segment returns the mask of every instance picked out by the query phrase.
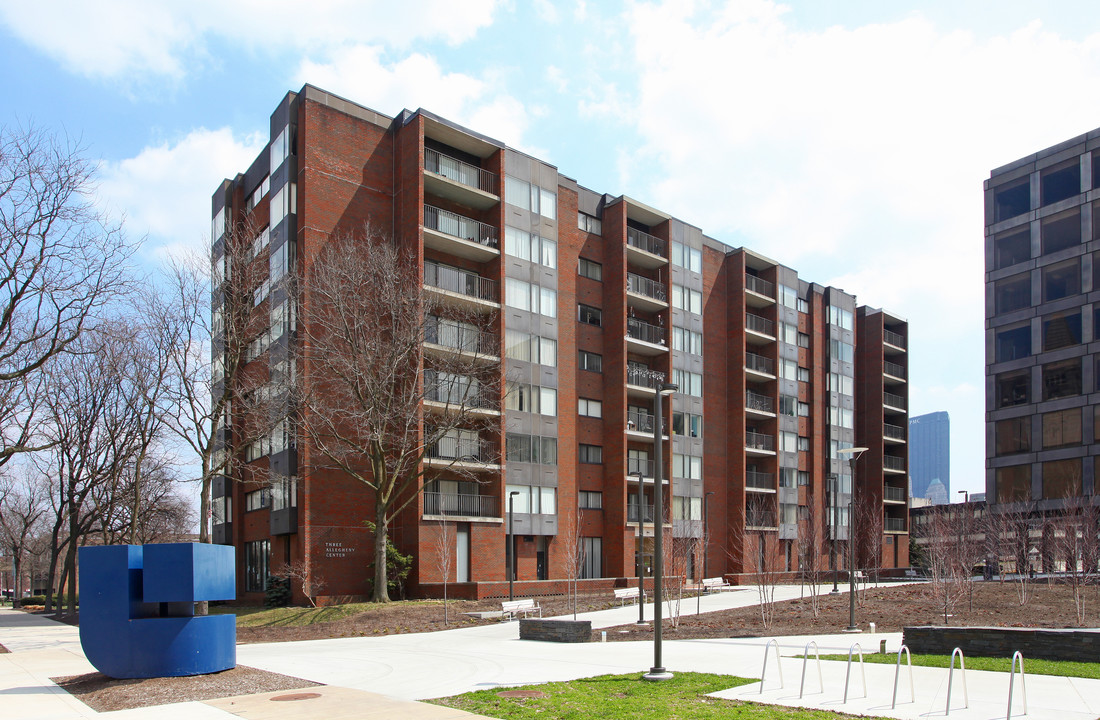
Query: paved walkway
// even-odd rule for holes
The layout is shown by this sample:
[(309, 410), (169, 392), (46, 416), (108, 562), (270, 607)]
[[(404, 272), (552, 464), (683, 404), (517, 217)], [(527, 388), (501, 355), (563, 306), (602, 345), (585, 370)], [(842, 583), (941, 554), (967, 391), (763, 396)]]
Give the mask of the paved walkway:
[[(307, 689), (320, 697), (294, 702), (271, 702), (271, 698), (288, 692), (180, 704), (108, 714), (129, 720), (191, 718), (256, 718), (354, 717), (450, 719), (477, 716), (414, 701), (475, 690), (615, 673), (644, 672), (654, 663), (652, 642), (614, 642), (572, 645), (518, 641), (518, 623), (512, 622), (433, 633), (238, 646), (239, 663), (324, 683), (326, 687)], [(891, 653), (900, 645), (900, 633), (779, 638), (784, 684), (781, 688), (772, 648), (763, 695), (759, 682), (725, 691), (717, 696), (771, 703), (912, 719), (945, 716), (947, 670), (914, 667), (915, 699), (911, 699), (903, 671), (896, 710), (890, 710), (894, 665), (866, 664), (867, 695), (857, 666), (852, 668), (848, 702), (843, 702), (845, 662), (821, 662), (822, 690), (813, 662), (808, 666), (804, 696), (798, 699), (803, 661), (788, 656), (801, 653), (811, 638), (824, 653), (846, 653), (854, 641), (873, 653), (884, 638)], [(0, 656), (0, 702), (5, 717), (53, 719), (93, 717), (98, 715), (59, 689), (47, 678), (92, 671), (79, 649), (76, 629), (11, 610), (0, 610), (0, 642), (13, 653)], [(672, 671), (702, 671), (752, 677), (760, 675), (768, 639), (665, 641), (663, 663)], [(1029, 676), (1027, 682), (1028, 719), (1093, 720), (1100, 715), (1100, 681)], [(1006, 716), (1008, 674), (967, 671), (969, 708), (964, 708), (961, 680), (956, 671), (950, 717), (962, 720), (988, 720)], [(757, 604), (757, 594), (751, 588), (702, 597), (699, 605), (702, 612)], [(637, 621), (638, 607), (629, 606), (579, 615), (600, 629)], [(799, 587), (779, 587), (775, 599), (798, 597)], [(1022, 715), (1021, 693), (1017, 684), (1014, 716)], [(696, 611), (694, 598), (680, 609), (686, 614)], [(646, 606), (646, 619), (652, 618), (652, 606)]]

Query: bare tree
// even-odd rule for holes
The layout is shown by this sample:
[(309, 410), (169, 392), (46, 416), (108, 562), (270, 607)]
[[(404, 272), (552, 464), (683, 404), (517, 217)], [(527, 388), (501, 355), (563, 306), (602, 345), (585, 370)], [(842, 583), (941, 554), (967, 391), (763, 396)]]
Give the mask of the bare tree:
[(798, 552), (801, 575), (804, 584), (809, 585), (811, 611), (815, 620), (820, 614), (819, 594), (825, 568), (824, 535), (825, 522), (820, 505), (812, 497), (810, 503), (800, 510), (798, 529)]
[(572, 600), (574, 621), (577, 617), (578, 588), (579, 580), (583, 573), (586, 557), (585, 548), (581, 531), (581, 515), (579, 504), (572, 514), (571, 522), (565, 525), (563, 532), (559, 535), (566, 558), (566, 566), (567, 578), (572, 587)]
[(11, 492), (6, 493), (0, 501), (0, 541), (11, 559), (13, 575), (13, 602), (17, 605), (23, 594), (22, 580), (24, 559), (28, 553), (39, 549), (30, 547), (40, 537), (43, 530), (43, 522), (48, 508), (44, 478), (36, 475), (25, 474)]
[[(500, 380), (499, 341), (484, 331), (488, 320), (443, 303), (436, 294), (425, 292), (417, 261), (376, 230), (366, 226), (359, 234), (333, 236), (302, 275), (300, 282), (299, 366), (302, 370), (297, 399), (301, 434), (321, 463), (361, 483), (373, 505), (374, 549), (372, 601), (388, 602), (386, 548), (391, 523), (399, 512), (416, 501), (428, 478), (446, 474), (475, 481), (477, 465), (499, 462), (499, 450), (481, 434), (499, 432), (499, 421), (479, 411), (486, 397), (498, 397)], [(438, 410), (425, 417), (425, 401)], [(435, 348), (430, 355), (425, 352), (425, 342)]]
[(123, 237), (120, 226), (110, 222), (94, 207), (94, 165), (82, 157), (82, 147), (41, 130), (0, 127), (0, 256), (4, 257), (0, 278), (0, 467), (17, 454), (46, 448), (50, 442), (38, 433), (41, 374), (49, 361), (67, 350), (86, 329), (96, 326), (100, 312), (126, 283), (128, 261), (133, 251)]
[(445, 620), (445, 625), (449, 626), (448, 597), (448, 586), (453, 563), (455, 549), (454, 544), (456, 540), (454, 533), (449, 532), (449, 528), (445, 516), (440, 525), (435, 547), (437, 568), (443, 581), (443, 600)]
[(1064, 560), (1065, 570), (1062, 576), (1063, 582), (1070, 587), (1073, 595), (1078, 625), (1085, 625), (1086, 610), (1084, 588), (1097, 578), (1097, 529), (1100, 522), (1100, 508), (1088, 498), (1080, 495), (1068, 495), (1063, 501), (1063, 514), (1056, 521), (1055, 541), (1058, 555)]
[[(746, 503), (744, 525), (733, 530), (730, 554), (731, 559), (742, 567), (745, 573), (749, 573), (758, 593), (758, 604), (764, 629), (771, 625), (774, 614), (775, 591), (781, 575), (776, 550), (773, 544), (768, 542), (768, 537), (773, 534), (768, 528), (776, 527), (776, 519), (774, 511), (761, 502), (751, 502)], [(733, 556), (738, 548), (742, 557)]]
[(315, 572), (305, 560), (297, 560), (290, 563), (286, 563), (278, 570), (271, 573), (271, 577), (287, 580), (297, 585), (301, 593), (312, 607), (317, 607), (315, 598), (323, 592), (327, 584), (325, 578)]

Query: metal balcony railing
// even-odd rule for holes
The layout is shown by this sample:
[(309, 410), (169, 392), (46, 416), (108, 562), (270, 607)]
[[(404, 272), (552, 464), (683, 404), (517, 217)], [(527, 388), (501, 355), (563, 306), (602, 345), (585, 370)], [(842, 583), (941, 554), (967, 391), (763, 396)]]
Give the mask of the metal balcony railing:
[(892, 393), (884, 392), (883, 400), (884, 405), (902, 410), (906, 409), (905, 399), (901, 396)]
[(892, 532), (904, 532), (906, 528), (905, 518), (898, 518), (886, 517), (884, 521), (885, 523), (885, 530)]
[(437, 264), (429, 261), (424, 263), (424, 283), (428, 286), (474, 298), (491, 302), (498, 302), (498, 284), (494, 279), (482, 277), (475, 273)]
[(654, 464), (652, 460), (648, 459), (628, 457), (627, 462), (627, 475), (636, 475), (639, 473), (644, 477), (654, 478)]
[(745, 433), (745, 445), (747, 449), (751, 449), (775, 452), (775, 438), (771, 435), (753, 432), (750, 431)]
[(636, 318), (627, 318), (627, 333), (628, 337), (653, 344), (665, 344), (665, 332), (664, 328), (647, 323)]
[(884, 438), (903, 441), (905, 438), (905, 429), (901, 426), (890, 424), (884, 424), (883, 431)]
[(664, 374), (648, 368), (627, 366), (627, 384), (656, 389), (664, 382)]
[(628, 226), (627, 231), (627, 242), (629, 245), (650, 253), (664, 257), (665, 255), (665, 242), (657, 237), (643, 231)]
[(651, 434), (654, 432), (654, 427), (655, 417), (653, 414), (636, 411), (628, 411), (627, 420), (627, 429), (631, 431), (643, 432)]
[(884, 364), (884, 373), (891, 376), (904, 379), (906, 378), (905, 369), (902, 365), (893, 362), (885, 361)]
[(774, 322), (770, 320), (751, 313), (746, 313), (746, 328), (751, 331), (766, 335), (771, 337), (775, 337)]
[(746, 391), (746, 409), (770, 413), (774, 414), (774, 400), (770, 397), (749, 391)]
[(901, 334), (888, 330), (884, 329), (883, 333), (885, 342), (900, 348), (905, 349), (905, 338)]
[[(628, 505), (627, 522), (639, 522), (639, 506), (633, 503)], [(644, 510), (643, 514), (644, 518), (643, 522), (653, 523), (655, 518), (654, 505), (650, 504), (644, 506)]]
[(499, 454), (496, 443), (490, 440), (477, 438), (471, 439), (452, 437), (442, 437), (426, 451), (426, 457), (430, 459), (452, 460), (466, 462), (493, 464), (499, 462)]
[(745, 477), (745, 483), (747, 487), (772, 490), (775, 489), (774, 478), (774, 474), (755, 471), (747, 471)]
[(774, 299), (775, 297), (775, 291), (774, 284), (756, 276), (750, 275), (746, 275), (746, 280), (745, 285), (746, 289), (761, 295)]
[(491, 333), (463, 325), (434, 316), (429, 316), (425, 329), (425, 342), (441, 346), (455, 351), (475, 353), (482, 355), (497, 357), (499, 353), (497, 338)]
[(634, 273), (627, 273), (627, 291), (638, 294), (663, 302), (667, 302), (667, 289), (665, 284)]
[(746, 352), (745, 357), (745, 368), (751, 370), (770, 375), (774, 375), (774, 362), (769, 358), (755, 354), (756, 353)]
[(905, 467), (905, 458), (888, 455), (883, 455), (883, 468), (886, 469), (898, 471), (904, 471)]
[(425, 400), (469, 408), (487, 410), (500, 409), (495, 399), (486, 391), (472, 389), (459, 381), (451, 382), (438, 382), (425, 378)]
[(424, 514), (429, 515), (452, 515), (472, 517), (499, 517), (497, 510), (497, 498), (485, 495), (461, 494), (433, 492), (424, 492)]
[(495, 195), (499, 195), (499, 183), (497, 175), (491, 172), (431, 149), (425, 148), (424, 164), (425, 170), (432, 172), (464, 185)]
[(905, 501), (905, 489), (891, 486), (884, 486), (884, 499), (892, 501)]
[(425, 204), (424, 209), (424, 227), (448, 235), (497, 249), (499, 245), (499, 233), (494, 226), (429, 205)]
[(775, 511), (770, 510), (766, 510), (748, 509), (746, 516), (745, 527), (762, 528), (777, 528)]

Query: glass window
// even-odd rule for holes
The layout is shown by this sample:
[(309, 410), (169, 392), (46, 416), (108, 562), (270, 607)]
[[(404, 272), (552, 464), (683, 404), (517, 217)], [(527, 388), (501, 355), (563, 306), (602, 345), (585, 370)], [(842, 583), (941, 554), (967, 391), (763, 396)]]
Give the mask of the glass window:
[(809, 305), (808, 301), (802, 298), (798, 298), (797, 303), (797, 308), (798, 312), (803, 313), (809, 313)]
[(580, 463), (587, 464), (602, 464), (602, 446), (584, 444), (580, 444), (578, 448), (578, 459)]
[(1080, 209), (1076, 209), (1044, 219), (1041, 224), (1042, 253), (1045, 255), (1079, 245), (1082, 239)]
[(581, 350), (579, 353), (579, 358), (578, 365), (579, 369), (598, 373), (602, 372), (602, 356), (598, 354)]
[(585, 398), (578, 398), (578, 414), (585, 417), (602, 418), (602, 402), (598, 400)]
[(851, 311), (830, 305), (829, 309), (830, 315), (830, 324), (836, 325), (846, 330), (853, 330), (853, 315)]
[(675, 350), (697, 355), (702, 355), (702, 349), (703, 337), (701, 333), (694, 332), (686, 329), (674, 326), (672, 330), (672, 348)]
[(996, 337), (996, 362), (1003, 362), (1028, 357), (1031, 353), (1031, 331), (1030, 326), (1024, 326), (997, 332)]
[(1043, 463), (1042, 493), (1044, 499), (1066, 499), (1082, 495), (1081, 471), (1082, 467), (1080, 458), (1074, 458)]
[(272, 142), (270, 146), (270, 174), (274, 174), (279, 168), (288, 156), (288, 145), (289, 127), (285, 126)]
[(552, 220), (556, 219), (556, 193), (552, 191), (541, 188), (539, 188), (540, 199), (539, 208), (542, 216)]
[(269, 571), (270, 545), (268, 539), (245, 543), (246, 564), (245, 569), (245, 591), (250, 592), (265, 592)]
[(582, 212), (578, 212), (578, 228), (583, 231), (594, 234), (602, 234), (602, 223), (600, 219), (586, 214)]
[(671, 244), (671, 263), (697, 273), (701, 273), (701, 250), (695, 249), (678, 242), (674, 241)]
[(1042, 171), (1040, 178), (1041, 204), (1045, 206), (1075, 196), (1081, 192), (1080, 173), (1080, 163), (1076, 157), (1059, 167), (1051, 168)]
[(698, 397), (702, 397), (702, 375), (698, 373), (694, 373), (678, 369), (673, 369), (673, 383), (678, 385), (678, 392), (687, 395)]
[(1002, 314), (1031, 306), (1031, 288), (1030, 273), (1022, 273), (1022, 274), (1003, 279), (995, 283), (995, 303), (996, 313)]
[(578, 504), (581, 509), (602, 509), (602, 492), (594, 491), (580, 491), (578, 494)]
[(1030, 208), (1030, 190), (1029, 177), (1025, 177), (1012, 181), (994, 189), (994, 222), (999, 222), (1019, 215), (1028, 212)]
[(602, 281), (602, 266), (600, 263), (583, 258), (579, 258), (578, 263), (578, 274), (583, 277), (598, 281)]
[(602, 537), (584, 537), (582, 540), (582, 564), (580, 576), (583, 579), (598, 578), (602, 576)]
[(1042, 366), (1043, 388), (1044, 392), (1043, 399), (1047, 400), (1080, 395), (1082, 394), (1082, 383), (1081, 362), (1079, 358), (1047, 364)]
[(1073, 313), (1059, 313), (1045, 318), (1043, 322), (1043, 346), (1045, 351), (1053, 350), (1064, 347), (1080, 344), (1082, 336), (1082, 325), (1080, 312)]
[(995, 422), (995, 431), (996, 455), (1004, 455), (1022, 452), (1029, 452), (1031, 447), (1030, 439), (1031, 435), (1031, 416), (1007, 419)]
[(506, 175), (505, 178), (505, 199), (506, 203), (525, 210), (531, 210), (530, 184), (525, 181)]
[(602, 311), (598, 308), (582, 304), (578, 304), (578, 321), (584, 323), (596, 326), (602, 326)]
[(994, 243), (996, 269), (1004, 268), (1030, 259), (1031, 255), (1030, 229), (1028, 225), (995, 236)]
[(1042, 272), (1043, 294), (1044, 301), (1050, 301), (1077, 294), (1081, 291), (1080, 276), (1080, 266), (1079, 259), (1075, 258), (1070, 260), (1045, 267)]
[(1080, 444), (1082, 440), (1082, 413), (1079, 407), (1066, 410), (1042, 414), (1043, 448), (1053, 448)]
[(1025, 370), (998, 374), (995, 379), (997, 403), (997, 408), (1010, 407), (1030, 403), (1030, 379), (1029, 372)]
[(1029, 501), (1031, 497), (1031, 465), (1019, 465), (1010, 467), (996, 468), (995, 477), (997, 501), (1002, 503), (1009, 502), (1018, 502)]
[(212, 221), (212, 242), (216, 242), (225, 233), (225, 211), (223, 207), (216, 213)]

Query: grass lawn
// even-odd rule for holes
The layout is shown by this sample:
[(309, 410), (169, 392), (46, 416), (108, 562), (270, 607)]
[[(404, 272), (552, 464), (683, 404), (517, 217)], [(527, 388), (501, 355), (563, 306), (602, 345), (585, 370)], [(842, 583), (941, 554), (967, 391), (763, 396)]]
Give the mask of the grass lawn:
[[(1074, 677), (1100, 679), (1100, 662), (1093, 663), (1032, 659), (1024, 657), (1024, 668), (1026, 674)], [(971, 656), (965, 658), (966, 668), (970, 670), (995, 671), (1007, 673), (1011, 671), (1011, 658)], [(912, 665), (918, 666), (949, 668), (951, 655), (924, 655), (912, 654)], [(864, 662), (895, 665), (897, 661), (897, 653), (873, 653), (864, 655)], [(821, 660), (832, 660), (847, 661), (847, 654), (821, 655)]]
[[(686, 672), (675, 674), (672, 680), (657, 682), (644, 681), (639, 674), (601, 676), (570, 681), (541, 684), (518, 688), (485, 690), (429, 701), (433, 703), (505, 720), (533, 718), (563, 720), (585, 720), (596, 717), (606, 720), (645, 718), (673, 718), (680, 720), (738, 719), (745, 720), (784, 718), (791, 720), (833, 720), (844, 715), (831, 711), (806, 710), (705, 697), (709, 693), (751, 683), (758, 680), (730, 676)], [(498, 693), (507, 690), (527, 690), (545, 693), (548, 697), (526, 698), (499, 697)]]

